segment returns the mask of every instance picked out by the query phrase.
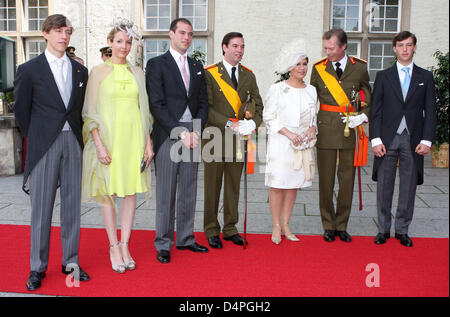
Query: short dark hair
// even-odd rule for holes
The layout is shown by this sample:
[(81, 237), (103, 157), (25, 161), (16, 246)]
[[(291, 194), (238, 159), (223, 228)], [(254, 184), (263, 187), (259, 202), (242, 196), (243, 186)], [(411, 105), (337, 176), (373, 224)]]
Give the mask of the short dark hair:
[(102, 55), (102, 56), (106, 56), (110, 57), (112, 56), (112, 52), (111, 48), (107, 46), (108, 47), (104, 47), (100, 49), (100, 51)]
[(47, 17), (44, 21), (42, 25), (42, 32), (44, 32), (48, 33), (53, 29), (61, 28), (62, 27), (69, 27), (71, 28), (71, 32), (73, 32), (73, 28), (70, 22), (64, 15), (59, 14), (55, 14)]
[(398, 42), (403, 41), (409, 38), (412, 38), (415, 46), (417, 44), (417, 40), (416, 35), (408, 31), (403, 31), (397, 34), (396, 34), (392, 41), (393, 47), (395, 47), (397, 43)]
[[(243, 38), (243, 34), (238, 32), (228, 32), (223, 38), (222, 43), (222, 48), (223, 46), (224, 45), (228, 47), (230, 40), (234, 38)], [(222, 50), (223, 55), (226, 53)]]
[(193, 27), (191, 22), (188, 19), (184, 18), (178, 18), (174, 20), (173, 20), (170, 25), (170, 31), (176, 32), (177, 26), (178, 23), (180, 22), (185, 23)]
[(343, 30), (340, 28), (334, 28), (330, 30), (326, 32), (325, 32), (322, 38), (324, 40), (328, 40), (332, 38), (330, 37), (336, 36), (338, 40), (338, 44), (340, 48), (341, 47), (345, 44), (347, 44), (347, 35), (344, 30)]

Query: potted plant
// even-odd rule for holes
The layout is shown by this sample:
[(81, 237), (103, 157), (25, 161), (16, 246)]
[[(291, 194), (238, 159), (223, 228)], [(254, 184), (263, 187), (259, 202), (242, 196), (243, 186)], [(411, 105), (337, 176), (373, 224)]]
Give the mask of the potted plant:
[(436, 90), (436, 108), (437, 120), (435, 141), (431, 148), (432, 166), (442, 168), (449, 168), (449, 125), (448, 118), (449, 96), (449, 51), (445, 54), (438, 50), (432, 55), (437, 59), (438, 63), (436, 67), (432, 67), (431, 70), (433, 72)]

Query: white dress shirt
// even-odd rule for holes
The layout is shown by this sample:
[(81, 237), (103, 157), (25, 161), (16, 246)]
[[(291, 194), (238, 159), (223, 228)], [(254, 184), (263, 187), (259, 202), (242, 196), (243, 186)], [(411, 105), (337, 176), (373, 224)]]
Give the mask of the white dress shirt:
[[(402, 86), (405, 79), (406, 74), (403, 70), (403, 68), (407, 67), (409, 71), (410, 77), (411, 78), (412, 78), (413, 70), (414, 63), (412, 61), (409, 65), (405, 66), (401, 64), (398, 62), (396, 62), (396, 65), (399, 76), (400, 84)], [(383, 144), (381, 138), (374, 138), (371, 142), (372, 147)], [(405, 126), (409, 135), (409, 132), (406, 121), (404, 115), (397, 131), (399, 131), (401, 126)], [(423, 140), (422, 139), (420, 143), (425, 145), (429, 147), (431, 147), (432, 143), (431, 141)]]
[[(170, 47), (169, 51), (174, 59), (180, 71), (180, 75), (181, 73), (182, 64), (180, 58), (180, 57), (183, 55), (178, 52), (171, 47)], [(188, 104), (184, 113), (180, 119), (179, 122), (192, 122), (193, 118), (188, 106)], [(190, 73), (189, 66), (187, 58), (187, 51), (183, 56), (185, 56), (185, 64), (184, 66), (186, 70), (188, 76), (190, 79)], [(188, 94), (188, 90), (186, 93)]]
[[(63, 57), (59, 58), (55, 56), (47, 49), (45, 51), (45, 56), (48, 62), (58, 88), (61, 97), (63, 101), (66, 108), (67, 109), (69, 102), (72, 90), (72, 66), (70, 61), (66, 54), (63, 55)], [(58, 60), (63, 60), (62, 69), (62, 76), (63, 82), (60, 82), (60, 77), (57, 73), (58, 71), (58, 65), (57, 67)], [(63, 131), (71, 130), (69, 123), (66, 121), (64, 126)]]
[(346, 54), (341, 60), (336, 62), (332, 62), (333, 67), (336, 71), (337, 66), (336, 65), (337, 62), (341, 63), (340, 64), (340, 69), (341, 67), (342, 71), (344, 71), (348, 60), (348, 56)]
[(232, 74), (232, 67), (236, 67), (235, 76), (238, 83), (239, 81), (239, 71), (238, 73), (239, 68), (239, 64), (238, 64), (235, 66), (233, 66), (230, 64), (224, 59), (223, 60), (223, 64), (229, 75), (229, 76), (231, 80)]

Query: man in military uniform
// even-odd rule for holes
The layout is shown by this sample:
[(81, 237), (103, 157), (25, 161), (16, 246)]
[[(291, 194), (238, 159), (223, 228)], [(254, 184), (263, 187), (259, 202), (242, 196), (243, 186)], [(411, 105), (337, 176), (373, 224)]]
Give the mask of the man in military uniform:
[(108, 47), (104, 47), (100, 49), (101, 55), (101, 60), (102, 58), (103, 62), (106, 62), (110, 57), (111, 59), (112, 53), (112, 52), (111, 48), (107, 46)]
[[(236, 142), (240, 142), (240, 136), (249, 135), (261, 124), (263, 107), (255, 76), (252, 71), (239, 63), (243, 57), (245, 45), (242, 33), (232, 32), (225, 35), (222, 42), (223, 61), (206, 68), (206, 81), (209, 105), (208, 118), (203, 136), (211, 134), (211, 139), (202, 141), (204, 164), (204, 230), (210, 246), (219, 249), (223, 247), (219, 236), (221, 229), (217, 218), (222, 182), (224, 176), (224, 217), (223, 236), (224, 240), (229, 240), (238, 245), (243, 245), (244, 242), (236, 227), (238, 220), (238, 206), (240, 187), (240, 182), (243, 166), (242, 158), (239, 159), (240, 154), (244, 150), (236, 151)], [(206, 151), (210, 141), (219, 144), (218, 148)], [(212, 133), (220, 131), (219, 135)], [(246, 111), (248, 117), (244, 117)]]
[[(316, 87), (321, 106), (317, 119), (318, 124), (317, 157), (319, 180), (319, 202), (325, 241), (331, 242), (335, 240), (335, 236), (339, 236), (342, 241), (351, 242), (351, 237), (347, 232), (347, 225), (351, 210), (354, 184), (355, 169), (354, 164), (356, 137), (355, 128), (368, 121), (371, 92), (366, 62), (357, 58), (347, 56), (346, 52), (347, 44), (347, 37), (343, 29), (332, 29), (324, 34), (323, 39), (324, 49), (327, 56), (314, 64), (311, 76), (311, 85)], [(339, 164), (337, 174), (339, 184), (336, 211), (333, 202), (333, 197), (337, 160), (339, 156)], [(357, 114), (351, 105), (354, 97), (359, 92), (365, 101), (361, 103), (361, 111)], [(347, 120), (350, 130), (350, 136), (344, 136)]]

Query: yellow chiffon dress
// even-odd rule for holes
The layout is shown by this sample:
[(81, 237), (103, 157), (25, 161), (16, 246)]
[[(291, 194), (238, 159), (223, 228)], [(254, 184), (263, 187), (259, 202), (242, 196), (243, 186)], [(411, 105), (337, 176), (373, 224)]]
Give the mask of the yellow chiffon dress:
[(115, 111), (114, 122), (105, 121), (106, 126), (109, 131), (113, 132), (113, 146), (110, 154), (111, 158), (111, 162), (109, 166), (110, 177), (109, 188), (105, 189), (108, 195), (116, 195), (119, 197), (147, 192), (148, 188), (147, 180), (144, 173), (140, 173), (140, 167), (144, 152), (144, 146), (143, 142), (141, 117), (138, 100), (139, 92), (137, 83), (135, 77), (129, 70), (129, 64), (114, 64), (108, 61), (113, 68), (113, 73), (109, 76), (101, 83), (99, 92), (100, 98), (105, 97), (109, 100), (114, 100), (114, 104), (108, 106), (115, 107), (112, 111)]

